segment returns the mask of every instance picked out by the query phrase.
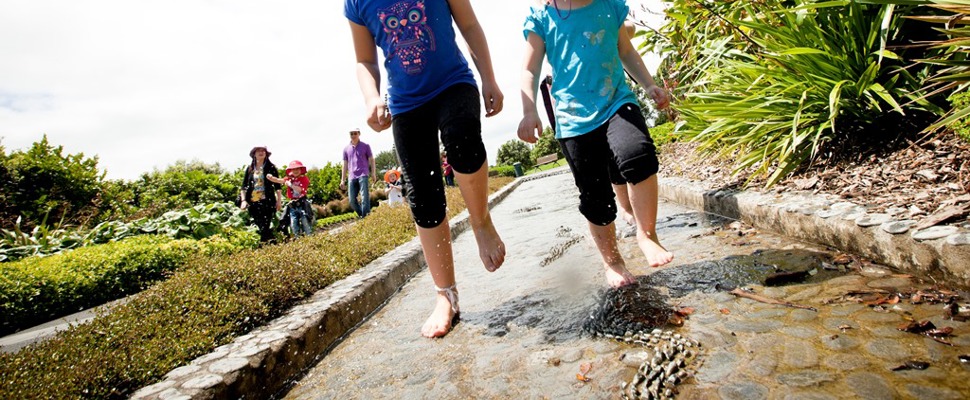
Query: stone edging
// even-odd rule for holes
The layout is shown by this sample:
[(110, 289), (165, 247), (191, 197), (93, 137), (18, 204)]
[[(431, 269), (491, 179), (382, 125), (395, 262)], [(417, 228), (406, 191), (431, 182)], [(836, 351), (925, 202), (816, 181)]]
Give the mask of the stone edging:
[(965, 228), (938, 226), (908, 233), (915, 222), (896, 218), (889, 214), (870, 214), (865, 211), (865, 207), (832, 197), (791, 193), (777, 195), (735, 190), (709, 190), (697, 182), (679, 178), (663, 178), (660, 182), (660, 196), (671, 201), (711, 213), (743, 221), (761, 229), (768, 230), (801, 240), (828, 246), (865, 257), (876, 262), (943, 281), (950, 281), (964, 287), (970, 286), (970, 233)]
[[(315, 293), (312, 297), (266, 325), (236, 339), (166, 374), (162, 381), (140, 389), (132, 395), (132, 399), (185, 400), (192, 399), (268, 398), (278, 393), (294, 378), (311, 366), (343, 337), (379, 308), (415, 274), (426, 267), (418, 238), (411, 240), (368, 264), (353, 274)], [(502, 200), (525, 180), (518, 179), (489, 197), (489, 209)], [(450, 220), (452, 235), (456, 236), (469, 226), (467, 210)]]

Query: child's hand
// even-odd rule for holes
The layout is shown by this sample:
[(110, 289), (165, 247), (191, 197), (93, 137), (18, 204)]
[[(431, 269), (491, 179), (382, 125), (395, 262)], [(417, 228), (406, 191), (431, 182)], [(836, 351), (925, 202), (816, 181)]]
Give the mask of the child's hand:
[(482, 87), (482, 96), (484, 100), (484, 106), (486, 113), (485, 117), (490, 117), (495, 115), (502, 111), (503, 108), (504, 96), (498, 86), (492, 82), (483, 82)]
[(385, 103), (378, 97), (368, 101), (367, 107), (368, 113), (367, 123), (373, 130), (379, 132), (391, 127), (391, 115)]
[(537, 142), (539, 136), (542, 132), (542, 122), (535, 113), (526, 113), (523, 117), (519, 125), (517, 133), (520, 140), (533, 144)]
[(645, 89), (647, 93), (654, 101), (658, 109), (666, 109), (669, 105), (669, 96), (665, 90), (655, 85), (651, 85)]

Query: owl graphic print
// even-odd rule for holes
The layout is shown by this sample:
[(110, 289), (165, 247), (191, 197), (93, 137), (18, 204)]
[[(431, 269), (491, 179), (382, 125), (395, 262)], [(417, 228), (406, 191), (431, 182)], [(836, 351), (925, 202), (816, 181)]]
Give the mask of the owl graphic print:
[(426, 54), (435, 51), (435, 44), (434, 33), (428, 24), (425, 5), (423, 0), (417, 1), (404, 1), (396, 3), (388, 8), (380, 10), (378, 16), (389, 43), (388, 61), (398, 63), (405, 72), (410, 75), (418, 74), (422, 72), (427, 61)]
[(383, 65), (387, 73), (387, 91), (389, 95), (389, 107), (392, 114), (399, 114), (420, 106), (450, 86), (459, 83), (476, 84), (476, 80), (458, 46), (449, 0), (345, 0), (345, 16), (352, 23), (365, 26), (384, 55)]

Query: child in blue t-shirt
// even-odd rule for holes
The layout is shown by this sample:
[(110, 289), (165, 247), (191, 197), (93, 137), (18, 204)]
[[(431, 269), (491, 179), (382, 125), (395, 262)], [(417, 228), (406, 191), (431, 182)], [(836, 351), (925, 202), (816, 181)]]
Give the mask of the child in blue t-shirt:
[(617, 248), (614, 224), (617, 212), (612, 185), (626, 186), (636, 222), (638, 245), (652, 267), (668, 264), (674, 257), (660, 243), (656, 233), (658, 192), (657, 173), (659, 166), (654, 147), (635, 96), (625, 82), (624, 68), (642, 85), (660, 109), (667, 107), (669, 100), (665, 91), (657, 87), (631, 42), (623, 23), (630, 10), (623, 0), (545, 0), (533, 8), (524, 25), (527, 47), (523, 77), (523, 118), (518, 128), (519, 139), (534, 144), (543, 128), (536, 107), (536, 90), (543, 58), (547, 57), (554, 76), (550, 92), (555, 102), (555, 131), (580, 192), (580, 211), (588, 221), (591, 234), (604, 261), (607, 283), (616, 288), (635, 282)]
[[(502, 110), (503, 96), (494, 78), (487, 42), (469, 0), (345, 0), (345, 16), (349, 19), (357, 63), (357, 77), (365, 99), (368, 125), (377, 132), (392, 127), (395, 146), (400, 162), (407, 195), (427, 263), (438, 293), (436, 307), (421, 329), (425, 337), (443, 337), (458, 320), (459, 311), (449, 226), (447, 222), (438, 133), (450, 160), (467, 207), (483, 264), (488, 271), (494, 271), (504, 262), (505, 246), (492, 223), (487, 206), (487, 174), (485, 149), (481, 136), (481, 105), (476, 81), (457, 45), (453, 21), (467, 43), (482, 79), (481, 96), (484, 100), (486, 118), (495, 115)], [(378, 47), (383, 51), (388, 82), (389, 101), (386, 105), (379, 92), (380, 73), (376, 51)]]

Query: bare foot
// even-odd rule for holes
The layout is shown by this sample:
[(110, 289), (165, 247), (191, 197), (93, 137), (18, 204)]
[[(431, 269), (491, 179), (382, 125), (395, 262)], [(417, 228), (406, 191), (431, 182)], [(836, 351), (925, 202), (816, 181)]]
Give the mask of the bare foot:
[(506, 252), (504, 244), (491, 221), (489, 220), (485, 225), (479, 229), (473, 229), (474, 231), (481, 259), (485, 267), (489, 272), (493, 272), (499, 268), (504, 262)]
[(623, 264), (612, 266), (604, 264), (607, 283), (614, 288), (622, 287), (636, 282), (636, 279)]
[(455, 315), (450, 302), (444, 294), (438, 292), (437, 296), (435, 309), (434, 309), (422, 328), (422, 336), (430, 338), (436, 338), (445, 336), (452, 329)]
[(636, 226), (636, 222), (635, 218), (633, 214), (627, 212), (621, 208), (620, 213), (622, 218), (628, 225), (632, 226)]
[(640, 248), (651, 267), (658, 267), (670, 263), (674, 258), (673, 254), (665, 249), (656, 238), (656, 235), (645, 232), (641, 230), (638, 230), (637, 235), (637, 241)]

